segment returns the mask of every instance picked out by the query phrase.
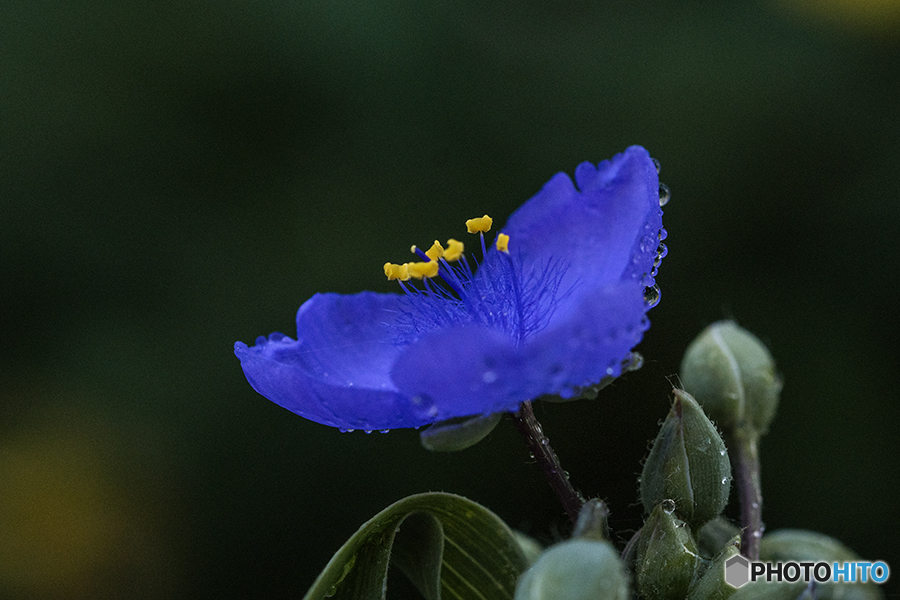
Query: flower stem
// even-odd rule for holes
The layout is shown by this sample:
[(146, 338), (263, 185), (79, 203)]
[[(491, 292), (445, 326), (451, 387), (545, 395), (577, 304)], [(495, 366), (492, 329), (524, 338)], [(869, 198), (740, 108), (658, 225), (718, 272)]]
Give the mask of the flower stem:
[(567, 474), (563, 469), (558, 457), (549, 444), (549, 440), (544, 434), (541, 426), (535, 416), (530, 402), (524, 402), (517, 413), (513, 414), (513, 422), (523, 437), (533, 456), (544, 472), (550, 486), (554, 490), (570, 519), (573, 523), (577, 522), (579, 513), (585, 501), (581, 494), (574, 489)]
[(740, 518), (742, 530), (741, 539), (742, 554), (752, 561), (758, 560), (763, 527), (761, 518), (762, 498), (760, 479), (760, 465), (758, 449), (759, 436), (751, 434), (746, 436), (739, 435), (733, 436), (731, 447), (731, 459), (740, 502)]

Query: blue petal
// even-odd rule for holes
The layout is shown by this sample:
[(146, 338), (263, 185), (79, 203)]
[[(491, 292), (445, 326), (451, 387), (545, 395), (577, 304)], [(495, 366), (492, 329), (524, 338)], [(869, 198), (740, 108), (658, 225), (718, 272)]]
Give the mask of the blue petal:
[(583, 163), (576, 168), (577, 190), (566, 173), (558, 173), (540, 191), (513, 214), (502, 231), (510, 236), (509, 248), (524, 265), (539, 265), (559, 261), (565, 261), (565, 273), (560, 285), (561, 290), (573, 289), (579, 295), (592, 292), (593, 288), (630, 278), (641, 280), (646, 287), (653, 284), (651, 273), (659, 242), (658, 233), (662, 225), (657, 171), (647, 151), (640, 146), (632, 146), (624, 152), (598, 164)]
[(398, 391), (388, 375), (398, 353), (390, 323), (402, 309), (403, 296), (364, 292), (356, 295), (318, 294), (302, 305), (297, 314), (298, 341), (279, 334), (259, 339), (254, 347), (239, 342), (235, 344), (235, 353), (241, 361), (245, 375), (255, 390), (272, 401), (308, 419), (342, 429), (384, 429), (421, 426), (432, 421), (413, 409), (408, 396)]
[(626, 280), (600, 289), (566, 311), (566, 318), (545, 329), (524, 345), (518, 346), (506, 335), (488, 327), (470, 326), (432, 332), (408, 348), (399, 357), (392, 373), (393, 380), (401, 391), (419, 399), (423, 410), (438, 421), (455, 417), (516, 410), (520, 403), (549, 393), (571, 398), (578, 388), (596, 384), (606, 375), (619, 376), (621, 362), (638, 342), (647, 326), (642, 286), (633, 280)]

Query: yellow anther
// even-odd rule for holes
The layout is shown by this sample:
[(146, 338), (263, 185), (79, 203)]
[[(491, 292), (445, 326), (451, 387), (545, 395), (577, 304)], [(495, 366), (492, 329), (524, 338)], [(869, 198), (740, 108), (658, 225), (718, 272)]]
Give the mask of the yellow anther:
[(427, 262), (422, 262), (408, 263), (403, 267), (406, 267), (409, 277), (419, 279), (435, 277), (438, 273), (439, 267), (438, 263), (434, 261)]
[(406, 281), (410, 279), (410, 275), (408, 269), (408, 264), (398, 265), (400, 264), (393, 264), (388, 262), (384, 264), (384, 272), (388, 280), (395, 280)]
[(496, 240), (496, 246), (499, 251), (503, 252), (508, 253), (508, 248), (509, 236), (503, 233), (499, 233)]
[(431, 261), (436, 261), (441, 258), (444, 253), (444, 249), (439, 241), (435, 240), (431, 248), (427, 251), (425, 253)]
[(485, 214), (483, 217), (466, 220), (466, 224), (468, 233), (482, 233), (490, 230), (492, 223), (492, 218)]
[(464, 244), (454, 239), (449, 239), (447, 242), (447, 248), (444, 250), (443, 257), (446, 261), (451, 262), (458, 260), (464, 251)]

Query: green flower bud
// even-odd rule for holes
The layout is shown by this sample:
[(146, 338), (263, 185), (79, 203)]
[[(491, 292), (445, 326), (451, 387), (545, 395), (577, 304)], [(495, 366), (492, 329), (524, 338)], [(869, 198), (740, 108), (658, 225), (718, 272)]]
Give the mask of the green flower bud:
[(604, 502), (596, 498), (587, 501), (581, 509), (572, 535), (573, 538), (581, 538), (599, 540), (609, 539), (608, 520), (608, 516), (609, 510)]
[[(762, 539), (760, 549), (760, 560), (770, 562), (858, 562), (862, 559), (849, 548), (835, 539), (820, 533), (804, 530), (784, 529), (765, 535)], [(865, 582), (851, 583), (844, 582), (818, 584), (816, 592), (818, 600), (878, 600), (883, 598), (880, 587), (871, 581)]]
[(681, 379), (685, 389), (690, 391), (720, 427), (728, 432), (747, 429), (757, 436), (764, 434), (775, 414), (782, 385), (780, 379), (776, 373), (774, 359), (760, 340), (731, 321), (721, 321), (708, 326), (689, 346), (681, 364)]
[(813, 597), (806, 583), (767, 582), (761, 579), (749, 583), (738, 589), (730, 596), (729, 600), (825, 600), (821, 594), (821, 586), (816, 588), (816, 596)]
[(647, 600), (683, 600), (696, 575), (700, 560), (695, 542), (688, 525), (673, 515), (675, 504), (670, 500), (665, 500), (655, 508), (640, 531), (640, 537), (637, 543), (636, 581), (639, 592)]
[(628, 574), (616, 551), (608, 542), (583, 539), (576, 539), (564, 542), (550, 548), (521, 576), (516, 589), (515, 600), (629, 600), (631, 596)]
[(740, 540), (739, 536), (731, 538), (728, 542), (709, 565), (692, 587), (686, 600), (724, 600), (730, 597), (737, 589), (726, 583), (724, 578), (725, 570), (725, 561), (739, 553)]
[(741, 532), (739, 527), (724, 517), (719, 516), (706, 523), (700, 530), (697, 535), (698, 546), (700, 550), (701, 555), (705, 557), (715, 557), (729, 544), (735, 536), (739, 537)]
[(503, 413), (497, 413), (483, 416), (465, 417), (435, 423), (420, 433), (420, 440), (424, 448), (432, 451), (443, 452), (449, 452), (462, 450), (472, 446), (480, 441), (490, 434), (502, 418)]
[(783, 529), (765, 535), (762, 540), (760, 551), (760, 560), (769, 562), (800, 560), (827, 561), (859, 561), (860, 557), (849, 548), (837, 540), (821, 533), (806, 530), (790, 529)]
[(665, 499), (674, 501), (676, 514), (696, 528), (720, 514), (728, 501), (731, 479), (731, 468), (724, 444), (716, 429), (693, 398), (682, 390), (675, 389), (673, 405), (661, 428), (643, 468), (640, 485), (642, 503), (648, 512)]

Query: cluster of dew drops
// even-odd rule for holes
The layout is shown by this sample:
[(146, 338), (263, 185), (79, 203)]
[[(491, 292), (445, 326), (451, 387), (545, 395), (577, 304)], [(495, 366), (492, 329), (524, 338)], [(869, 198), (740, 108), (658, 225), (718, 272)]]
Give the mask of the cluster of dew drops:
[[(667, 236), (665, 228), (661, 227), (657, 233), (657, 237), (658, 245), (656, 249), (656, 255), (650, 275), (650, 277), (656, 277), (658, 270), (663, 258), (667, 255), (668, 251), (667, 246), (663, 242)], [(661, 295), (659, 285), (654, 282), (652, 285), (645, 287), (644, 294), (644, 299), (649, 309), (653, 308), (659, 303)], [(663, 207), (670, 201), (670, 190), (666, 184), (659, 183), (659, 206)], [(660, 171), (660, 162), (656, 159), (652, 159), (658, 175)]]

